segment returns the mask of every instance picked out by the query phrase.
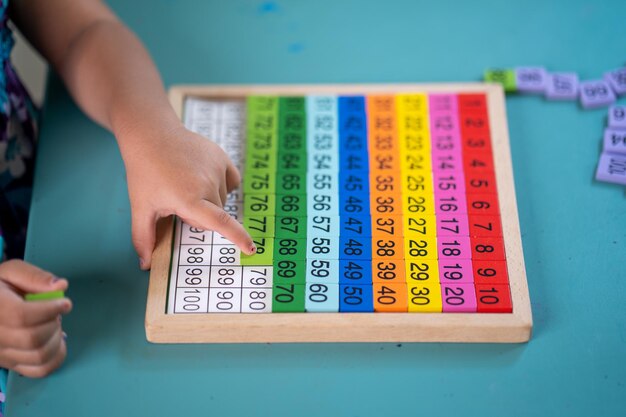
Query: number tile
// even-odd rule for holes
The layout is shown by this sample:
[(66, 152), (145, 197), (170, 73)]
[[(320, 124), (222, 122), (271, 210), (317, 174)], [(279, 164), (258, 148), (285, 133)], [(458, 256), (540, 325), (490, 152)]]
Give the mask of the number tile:
[(373, 310), (377, 312), (408, 312), (408, 292), (407, 285), (402, 283), (397, 283), (375, 282), (373, 285)]
[(357, 285), (343, 284), (339, 286), (339, 295), (340, 299), (339, 308), (339, 312), (373, 312), (374, 310), (372, 292), (372, 285)]
[(508, 285), (477, 284), (475, 287), (478, 313), (512, 313), (512, 303), (510, 289)]
[(441, 284), (441, 290), (442, 304), (444, 313), (471, 313), (477, 311), (476, 295), (474, 285), (472, 284)]

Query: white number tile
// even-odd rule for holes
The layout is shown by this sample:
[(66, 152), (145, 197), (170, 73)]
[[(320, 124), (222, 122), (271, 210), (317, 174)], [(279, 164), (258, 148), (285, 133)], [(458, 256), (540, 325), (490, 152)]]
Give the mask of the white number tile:
[[(224, 210), (232, 217), (240, 223), (243, 223), (243, 202), (239, 201), (233, 202), (227, 202), (225, 206), (224, 205)], [(218, 242), (215, 239), (214, 242)]]
[(265, 266), (255, 266), (249, 267), (245, 266), (247, 267), (243, 267), (242, 282), (242, 287), (247, 288), (255, 288), (264, 287), (271, 288), (273, 284), (273, 267)]
[(211, 245), (180, 245), (179, 250), (179, 258), (178, 265), (187, 265), (194, 266), (209, 265), (211, 260)]
[(210, 288), (241, 288), (242, 284), (242, 267), (238, 266), (212, 266), (210, 272)]
[(208, 313), (217, 313), (221, 312), (226, 313), (237, 313), (241, 311), (241, 289), (237, 288), (211, 288), (209, 294)]
[(185, 287), (190, 288), (209, 288), (209, 267), (205, 266), (178, 266), (177, 283), (177, 288), (181, 288)]
[(272, 299), (272, 288), (244, 288), (242, 291), (242, 298), (241, 313), (271, 313)]
[(227, 101), (223, 102), (223, 115), (225, 119), (233, 120), (238, 120), (244, 123), (245, 109), (245, 103), (242, 99), (241, 101)]
[(215, 266), (226, 265), (240, 265), (240, 258), (241, 252), (236, 246), (232, 244), (226, 245), (214, 244), (212, 247), (212, 251), (211, 264)]
[(204, 120), (211, 119), (217, 116), (218, 104), (217, 102), (195, 98), (190, 98), (186, 100), (186, 110), (194, 120)]
[(188, 245), (208, 245), (212, 243), (213, 231), (200, 231), (200, 229), (193, 228), (186, 224), (187, 223), (182, 223), (182, 236), (181, 243)]
[(217, 137), (217, 130), (215, 125), (211, 122), (194, 122), (188, 129), (206, 138), (213, 140)]
[(177, 288), (176, 292), (174, 309), (174, 313), (208, 313), (208, 288)]

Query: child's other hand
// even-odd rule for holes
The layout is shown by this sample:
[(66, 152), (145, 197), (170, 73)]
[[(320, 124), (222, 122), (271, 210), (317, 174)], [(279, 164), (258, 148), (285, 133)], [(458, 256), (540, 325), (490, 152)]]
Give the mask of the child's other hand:
[(216, 143), (186, 129), (182, 125), (169, 131), (156, 132), (148, 137), (144, 131), (141, 137), (127, 137), (120, 140), (122, 155), (125, 162), (132, 215), (132, 230), (133, 242), (140, 258), (140, 267), (145, 270), (150, 268), (156, 237), (156, 223), (159, 218), (174, 214), (193, 227), (216, 231), (234, 243), (246, 254), (253, 254), (256, 250), (253, 240), (241, 224), (223, 210), (228, 193), (237, 187), (241, 180), (239, 172), (225, 153)]
[(11, 260), (0, 264), (0, 366), (11, 369), (25, 376), (39, 378), (48, 375), (62, 364), (66, 356), (66, 346), (60, 320), (60, 315), (69, 313), (72, 308), (70, 300), (66, 298), (58, 300), (26, 302), (22, 296), (27, 293), (36, 293), (61, 290), (66, 291), (68, 282), (23, 261)]

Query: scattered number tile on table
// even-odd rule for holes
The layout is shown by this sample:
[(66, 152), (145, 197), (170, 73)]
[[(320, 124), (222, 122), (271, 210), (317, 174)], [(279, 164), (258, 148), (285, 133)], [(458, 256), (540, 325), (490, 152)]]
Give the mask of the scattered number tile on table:
[(516, 80), (516, 75), (514, 69), (489, 69), (485, 71), (484, 77), (484, 81), (488, 82), (492, 82), (502, 84), (504, 89), (508, 93), (515, 92), (517, 91)]
[(619, 154), (626, 155), (626, 129), (620, 129), (606, 128), (604, 132), (603, 143), (603, 152), (608, 153), (614, 153)]
[(599, 160), (595, 178), (599, 181), (626, 185), (626, 155), (602, 153)]
[(609, 108), (608, 115), (608, 125), (610, 128), (626, 130), (626, 106), (622, 105), (614, 105)]
[(577, 73), (552, 73), (547, 76), (546, 98), (550, 100), (575, 100), (578, 98), (579, 90), (579, 79)]
[(524, 93), (543, 93), (547, 90), (548, 75), (545, 69), (541, 67), (517, 67), (515, 70), (516, 83), (517, 91)]
[(604, 80), (593, 80), (589, 81), (582, 81), (580, 84), (580, 101), (583, 108), (589, 109), (608, 106), (615, 102), (616, 98), (614, 93), (608, 82)]
[(617, 95), (622, 95), (626, 94), (626, 68), (621, 68), (605, 73), (604, 79), (607, 80)]

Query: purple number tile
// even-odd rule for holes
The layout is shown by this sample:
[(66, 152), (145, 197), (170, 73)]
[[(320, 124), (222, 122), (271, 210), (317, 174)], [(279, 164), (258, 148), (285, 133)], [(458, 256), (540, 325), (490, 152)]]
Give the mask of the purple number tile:
[(611, 71), (604, 74), (604, 79), (609, 82), (610, 85), (613, 89), (617, 95), (622, 95), (626, 94), (626, 68), (622, 68)]
[(545, 93), (547, 86), (547, 73), (545, 69), (541, 67), (515, 67), (516, 84), (517, 90), (522, 93)]
[(616, 105), (609, 108), (608, 119), (608, 126), (612, 128), (619, 129), (626, 129), (626, 106), (620, 105)]
[(626, 130), (607, 128), (604, 132), (603, 148), (603, 152), (607, 153), (620, 154), (626, 155)]
[(579, 80), (577, 73), (553, 73), (548, 75), (546, 93), (546, 98), (550, 100), (575, 100), (578, 98)]
[(603, 153), (600, 157), (596, 174), (596, 180), (604, 182), (614, 183), (624, 185), (626, 185), (626, 155), (620, 155), (607, 153)]
[(613, 103), (616, 99), (615, 95), (606, 80), (591, 80), (589, 81), (584, 81), (580, 83), (580, 99), (582, 107), (586, 109), (605, 107)]

